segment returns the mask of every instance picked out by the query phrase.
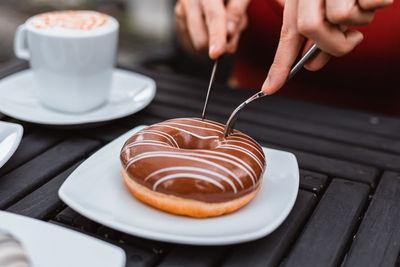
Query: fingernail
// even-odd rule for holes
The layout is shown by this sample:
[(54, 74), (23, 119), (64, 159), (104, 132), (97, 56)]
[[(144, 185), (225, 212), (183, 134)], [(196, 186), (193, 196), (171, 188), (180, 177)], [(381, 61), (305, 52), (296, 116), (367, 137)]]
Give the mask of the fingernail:
[(209, 49), (209, 53), (210, 55), (214, 53), (216, 49), (215, 45), (213, 44), (212, 44)]
[(231, 33), (235, 32), (236, 27), (236, 23), (232, 21), (228, 21), (227, 28), (229, 33)]
[(357, 45), (361, 43), (362, 42), (364, 38), (363, 34), (359, 32), (358, 37)]
[(262, 87), (262, 92), (267, 95), (268, 94), (267, 91), (270, 81), (269, 77), (267, 77), (267, 78), (263, 84)]

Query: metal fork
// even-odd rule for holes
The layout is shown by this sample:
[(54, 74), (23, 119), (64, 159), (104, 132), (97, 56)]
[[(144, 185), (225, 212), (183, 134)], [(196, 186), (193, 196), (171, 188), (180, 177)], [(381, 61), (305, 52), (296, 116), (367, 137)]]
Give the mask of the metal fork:
[[(242, 103), (233, 111), (228, 120), (225, 126), (224, 133), (224, 137), (226, 138), (232, 131), (236, 121), (240, 112), (244, 107), (250, 103), (255, 100), (263, 97), (267, 96), (261, 91), (252, 96)], [(303, 65), (319, 51), (318, 47), (314, 44), (306, 53), (297, 63), (291, 70), (285, 82), (285, 85), (303, 66)]]

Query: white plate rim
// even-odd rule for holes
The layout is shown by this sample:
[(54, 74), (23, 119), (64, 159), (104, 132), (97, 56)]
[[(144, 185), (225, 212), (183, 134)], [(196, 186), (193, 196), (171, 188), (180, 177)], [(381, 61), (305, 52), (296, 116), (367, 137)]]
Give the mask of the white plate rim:
[(3, 160), (0, 159), (0, 168), (4, 166), (4, 164), (8, 162), (8, 161), (12, 156), (15, 152), (19, 146), (20, 143), (22, 139), (23, 133), (23, 126), (19, 124), (15, 123), (6, 122), (4, 121), (0, 121), (0, 124), (3, 124), (9, 126), (7, 127), (12, 127), (16, 129), (17, 135), (16, 141), (13, 144), (11, 148), (7, 154), (7, 156), (3, 158)]
[[(76, 201), (67, 194), (65, 189), (68, 185), (68, 177), (60, 188), (58, 192), (59, 197), (71, 208), (84, 216), (92, 220), (116, 230), (139, 237), (159, 241), (179, 244), (194, 245), (228, 245), (241, 243), (258, 239), (266, 236), (278, 228), (288, 216), (294, 205), (297, 198), (299, 187), (299, 175), (297, 159), (294, 154), (289, 152), (263, 147), (263, 149), (270, 153), (275, 153), (284, 154), (293, 161), (296, 167), (297, 171), (295, 174), (294, 181), (290, 190), (294, 190), (294, 192), (288, 200), (288, 204), (281, 213), (274, 226), (272, 228), (268, 225), (261, 229), (250, 233), (236, 235), (229, 237), (218, 237), (211, 240), (209, 237), (203, 238), (196, 236), (191, 237), (152, 231), (133, 226), (126, 226), (122, 223), (116, 222), (111, 223), (108, 221), (106, 216), (98, 217), (97, 212), (93, 212), (77, 201)], [(119, 138), (126, 134), (126, 132), (112, 142), (99, 149), (96, 153), (101, 153), (104, 148), (110, 145)], [(138, 129), (138, 131), (146, 126), (141, 125), (136, 127), (128, 132)], [(71, 175), (81, 167), (79, 166)], [(82, 165), (87, 161), (85, 160), (81, 165)]]
[[(0, 217), (3, 216), (11, 218), (11, 220), (19, 220), (22, 224), (27, 223), (32, 223), (41, 227), (47, 228), (52, 230), (53, 232), (64, 231), (64, 233), (69, 233), (73, 235), (77, 238), (83, 238), (92, 242), (96, 243), (106, 249), (112, 250), (117, 254), (115, 254), (121, 264), (121, 266), (125, 266), (126, 262), (126, 256), (125, 251), (121, 248), (115, 245), (87, 234), (82, 233), (69, 228), (47, 222), (34, 218), (2, 210), (0, 210)], [(0, 230), (8, 232), (12, 235), (17, 237), (21, 243), (25, 243), (24, 240), (33, 238), (29, 237), (25, 237), (21, 238), (20, 235), (16, 234), (12, 231), (10, 231), (10, 227), (4, 226), (4, 224), (0, 226)]]
[[(147, 87), (151, 90), (151, 95), (140, 105), (133, 108), (117, 114), (109, 114), (103, 118), (91, 119), (90, 118), (82, 119), (82, 114), (86, 113), (78, 114), (76, 116), (76, 121), (63, 122), (59, 122), (54, 120), (49, 120), (22, 116), (17, 114), (4, 108), (0, 104), (0, 113), (19, 120), (31, 123), (44, 125), (61, 126), (68, 126), (90, 124), (110, 121), (128, 116), (133, 114), (143, 109), (151, 103), (155, 96), (156, 92), (156, 82), (151, 78), (147, 76), (135, 72), (120, 68), (114, 68), (113, 73), (117, 72), (139, 77), (149, 83)], [(0, 79), (0, 87), (2, 82), (6, 82), (10, 79), (14, 79), (20, 75), (26, 75), (33, 70), (29, 69), (22, 70), (12, 74)], [(54, 112), (53, 110), (48, 112)], [(1, 102), (1, 95), (0, 100)]]

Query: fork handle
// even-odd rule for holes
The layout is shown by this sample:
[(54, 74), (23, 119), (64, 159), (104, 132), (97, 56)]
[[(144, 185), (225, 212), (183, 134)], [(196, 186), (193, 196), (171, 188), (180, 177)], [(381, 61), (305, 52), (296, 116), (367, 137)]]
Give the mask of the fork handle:
[(286, 84), (301, 68), (302, 70), (303, 65), (312, 57), (319, 51), (319, 48), (314, 44), (305, 54), (296, 64), (291, 70), (285, 82)]

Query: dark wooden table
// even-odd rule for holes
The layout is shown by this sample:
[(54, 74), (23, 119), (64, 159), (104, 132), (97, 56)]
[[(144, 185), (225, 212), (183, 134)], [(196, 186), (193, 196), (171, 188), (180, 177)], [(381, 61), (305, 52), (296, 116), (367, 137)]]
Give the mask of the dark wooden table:
[[(301, 177), (300, 188), (296, 203), (288, 218), (274, 233), (257, 241), (231, 246), (186, 246), (148, 240), (115, 231), (83, 217), (65, 205), (57, 196), (58, 189), (71, 172), (89, 156), (104, 145), (128, 130), (140, 124), (151, 124), (171, 118), (200, 115), (207, 83), (138, 68), (134, 70), (155, 78), (157, 85), (157, 95), (149, 107), (134, 115), (102, 125), (89, 128), (65, 129), (54, 129), (22, 122), (0, 115), (1, 120), (18, 122), (24, 124), (24, 136), (18, 150), (5, 166), (0, 169), (0, 208), (9, 211), (68, 227), (113, 243), (125, 249), (127, 257), (127, 266), (343, 266), (399, 266), (400, 234), (400, 119), (329, 107), (278, 97), (269, 97), (250, 105), (242, 114), (236, 127), (253, 137), (265, 146), (293, 152), (298, 159)], [(223, 86), (216, 86), (211, 96), (207, 118), (224, 123), (235, 106), (249, 96), (251, 92), (233, 90)], [(14, 60), (0, 66), (0, 79), (27, 67), (26, 63)]]

